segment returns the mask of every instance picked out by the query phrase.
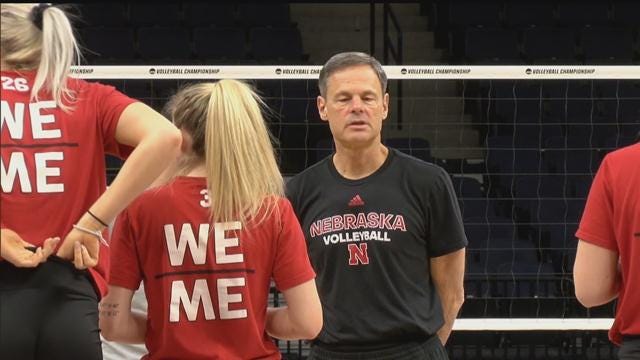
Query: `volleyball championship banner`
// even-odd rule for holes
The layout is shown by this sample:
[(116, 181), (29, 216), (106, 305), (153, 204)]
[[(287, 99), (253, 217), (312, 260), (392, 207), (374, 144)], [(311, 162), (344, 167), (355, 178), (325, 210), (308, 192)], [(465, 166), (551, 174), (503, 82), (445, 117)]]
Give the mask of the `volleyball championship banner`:
[(571, 318), (457, 318), (454, 323), (453, 330), (460, 331), (555, 331), (559, 330), (563, 331), (570, 330), (608, 330), (613, 324), (613, 318), (587, 318), (583, 319), (577, 318), (569, 319)]
[[(431, 66), (408, 65), (404, 66), (383, 66), (389, 79), (505, 79), (549, 80), (568, 79), (572, 80), (585, 79), (640, 79), (640, 66), (573, 66), (569, 65), (545, 66), (460, 66), (435, 65)], [(72, 76), (85, 79), (192, 79), (196, 80), (211, 79), (318, 79), (322, 66), (273, 65), (265, 66), (232, 66), (150, 65), (148, 66), (76, 66), (71, 69)]]

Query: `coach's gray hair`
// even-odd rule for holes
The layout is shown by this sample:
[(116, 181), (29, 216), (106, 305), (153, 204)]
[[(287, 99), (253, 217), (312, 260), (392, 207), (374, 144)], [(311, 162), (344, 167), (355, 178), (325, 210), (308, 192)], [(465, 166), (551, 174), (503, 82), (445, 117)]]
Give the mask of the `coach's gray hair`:
[(379, 61), (370, 55), (362, 52), (343, 52), (332, 56), (324, 65), (320, 72), (318, 84), (321, 96), (326, 96), (328, 78), (334, 73), (343, 69), (355, 66), (364, 65), (370, 66), (376, 74), (381, 84), (382, 94), (386, 93), (387, 83), (387, 77)]

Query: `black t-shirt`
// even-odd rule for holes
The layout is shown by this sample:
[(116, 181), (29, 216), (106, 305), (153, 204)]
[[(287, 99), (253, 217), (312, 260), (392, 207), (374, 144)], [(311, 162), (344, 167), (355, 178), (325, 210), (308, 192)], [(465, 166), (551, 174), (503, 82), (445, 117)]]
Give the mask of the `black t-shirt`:
[(458, 204), (449, 176), (442, 168), (407, 155), (390, 148), (387, 159), (377, 171), (364, 179), (350, 180), (342, 177), (337, 171), (330, 156), (294, 177), (287, 183), (287, 195), (292, 203), (306, 236), (310, 259), (317, 274), (316, 278), (324, 313), (324, 328), (315, 343), (324, 347), (348, 350), (366, 350), (409, 341), (424, 339), (433, 334), (444, 324), (440, 300), (430, 277), (429, 258), (441, 256), (463, 248), (467, 245)]

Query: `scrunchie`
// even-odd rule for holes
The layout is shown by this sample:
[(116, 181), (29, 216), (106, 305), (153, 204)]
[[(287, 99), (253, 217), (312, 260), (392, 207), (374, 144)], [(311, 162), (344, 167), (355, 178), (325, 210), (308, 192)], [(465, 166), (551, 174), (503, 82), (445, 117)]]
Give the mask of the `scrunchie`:
[(52, 6), (52, 5), (45, 3), (40, 3), (32, 8), (30, 15), (31, 16), (31, 20), (38, 29), (42, 31), (43, 21), (43, 12), (48, 8)]

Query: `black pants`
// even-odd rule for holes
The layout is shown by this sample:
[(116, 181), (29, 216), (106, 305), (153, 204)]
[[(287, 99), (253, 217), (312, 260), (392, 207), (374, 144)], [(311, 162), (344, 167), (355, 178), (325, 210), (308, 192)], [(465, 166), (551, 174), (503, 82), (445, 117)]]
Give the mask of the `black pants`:
[(102, 359), (102, 353), (98, 322), (98, 299), (87, 271), (76, 270), (71, 262), (51, 256), (48, 261), (35, 268), (25, 269), (15, 267), (6, 261), (0, 262), (0, 358), (7, 359), (35, 360), (40, 359), (63, 360), (84, 359), (89, 360)]
[(623, 342), (619, 350), (618, 355), (619, 360), (640, 360), (640, 336), (623, 336)]
[(448, 360), (448, 356), (442, 344), (437, 336), (433, 336), (423, 343), (415, 342), (411, 342), (390, 348), (382, 350), (362, 352), (355, 353), (351, 352), (347, 353), (327, 350), (319, 346), (312, 347), (307, 360), (402, 360)]

